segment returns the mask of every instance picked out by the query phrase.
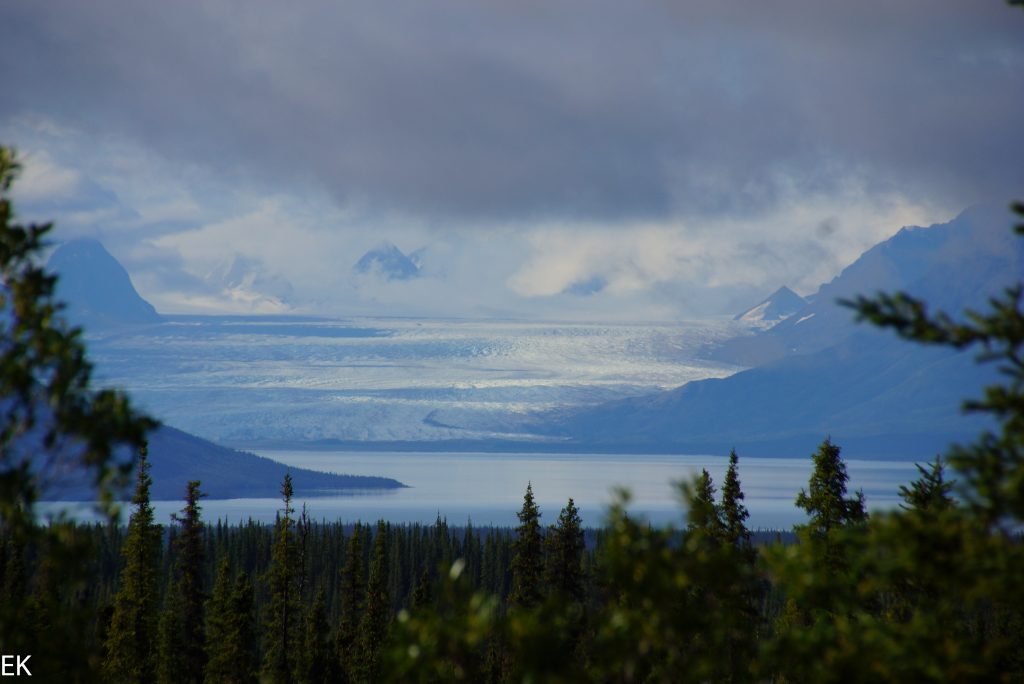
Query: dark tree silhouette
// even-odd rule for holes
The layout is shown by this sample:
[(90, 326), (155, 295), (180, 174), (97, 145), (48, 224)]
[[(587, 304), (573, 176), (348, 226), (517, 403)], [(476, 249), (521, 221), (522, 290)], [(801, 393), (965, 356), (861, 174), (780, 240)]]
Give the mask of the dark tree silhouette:
[(527, 608), (537, 605), (542, 598), (543, 544), (540, 522), (540, 512), (535, 503), (532, 488), (532, 483), (528, 483), (522, 508), (517, 515), (520, 524), (516, 530), (516, 538), (513, 544), (512, 571), (512, 591), (509, 599), (513, 604)]

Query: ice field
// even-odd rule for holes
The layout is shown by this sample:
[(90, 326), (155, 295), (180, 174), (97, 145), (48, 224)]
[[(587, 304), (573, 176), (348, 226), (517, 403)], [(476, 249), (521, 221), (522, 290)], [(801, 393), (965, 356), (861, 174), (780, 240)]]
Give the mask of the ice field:
[(510, 436), (523, 416), (550, 408), (588, 404), (678, 386), (694, 379), (728, 376), (738, 368), (699, 359), (701, 348), (744, 331), (732, 321), (681, 322), (674, 324), (608, 324), (418, 319), (362, 319), (334, 320), (288, 317), (178, 317), (157, 325), (88, 339), (98, 384), (127, 388), (138, 404), (166, 423), (206, 438), (224, 442), (339, 440), (379, 441), (402, 440), (481, 439)]

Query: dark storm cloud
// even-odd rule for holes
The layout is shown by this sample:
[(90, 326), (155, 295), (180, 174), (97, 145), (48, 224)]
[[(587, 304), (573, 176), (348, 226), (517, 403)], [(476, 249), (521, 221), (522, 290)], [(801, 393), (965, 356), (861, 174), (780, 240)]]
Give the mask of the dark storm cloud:
[(155, 147), (161, 154), (276, 183), (320, 183), (338, 198), (371, 209), (405, 212), (460, 224), (557, 218), (604, 221), (766, 210), (785, 193), (829, 192), (854, 179), (873, 191), (902, 193), (913, 201), (964, 204), (991, 197), (1007, 200), (1024, 185), (1024, 40), (1024, 13), (989, 0), (875, 0), (853, 3), (790, 0), (768, 3), (730, 2), (422, 1), (205, 2), (139, 3), (122, 0), (13, 0), (0, 6), (0, 119), (40, 114), (92, 133), (118, 132)]

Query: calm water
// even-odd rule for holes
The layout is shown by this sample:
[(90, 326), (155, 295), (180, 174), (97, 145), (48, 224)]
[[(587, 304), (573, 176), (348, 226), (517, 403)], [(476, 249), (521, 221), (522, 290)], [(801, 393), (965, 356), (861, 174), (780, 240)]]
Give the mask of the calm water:
[[(567, 499), (573, 496), (586, 525), (600, 525), (615, 486), (629, 487), (633, 496), (629, 511), (657, 523), (681, 522), (684, 518), (673, 482), (688, 478), (706, 468), (720, 487), (728, 460), (719, 456), (583, 455), (459, 453), (364, 453), (297, 451), (262, 451), (261, 455), (295, 466), (331, 472), (391, 476), (410, 486), (406, 489), (297, 500), (299, 509), (304, 501), (314, 520), (374, 521), (381, 518), (396, 522), (432, 522), (440, 514), (453, 524), (514, 525), (527, 483), (531, 481), (544, 522), (554, 522)], [(800, 487), (806, 487), (811, 465), (810, 459), (748, 459), (740, 460), (740, 477), (753, 528), (787, 528), (804, 518), (792, 503)], [(917, 475), (912, 463), (880, 461), (847, 461), (852, 490), (863, 488), (870, 509), (892, 508), (899, 502), (898, 487)], [(204, 516), (207, 520), (224, 519), (233, 522), (250, 518), (271, 522), (280, 506), (278, 499), (204, 500)], [(166, 522), (170, 513), (181, 508), (181, 502), (155, 502), (159, 521)]]

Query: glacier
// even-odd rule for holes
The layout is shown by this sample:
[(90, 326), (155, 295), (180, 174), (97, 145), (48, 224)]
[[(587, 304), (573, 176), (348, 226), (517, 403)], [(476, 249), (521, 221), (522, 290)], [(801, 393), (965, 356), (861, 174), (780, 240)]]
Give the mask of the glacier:
[(530, 439), (522, 431), (523, 417), (555, 408), (587, 406), (677, 387), (694, 380), (732, 375), (743, 367), (702, 358), (700, 352), (728, 338), (750, 333), (740, 324), (727, 320), (639, 324), (395, 318), (330, 319), (288, 316), (165, 316), (163, 322), (91, 336), (88, 341), (99, 384), (127, 389), (139, 405), (159, 419), (187, 431), (221, 443), (247, 445), (314, 442), (328, 440), (363, 442), (504, 439)]

